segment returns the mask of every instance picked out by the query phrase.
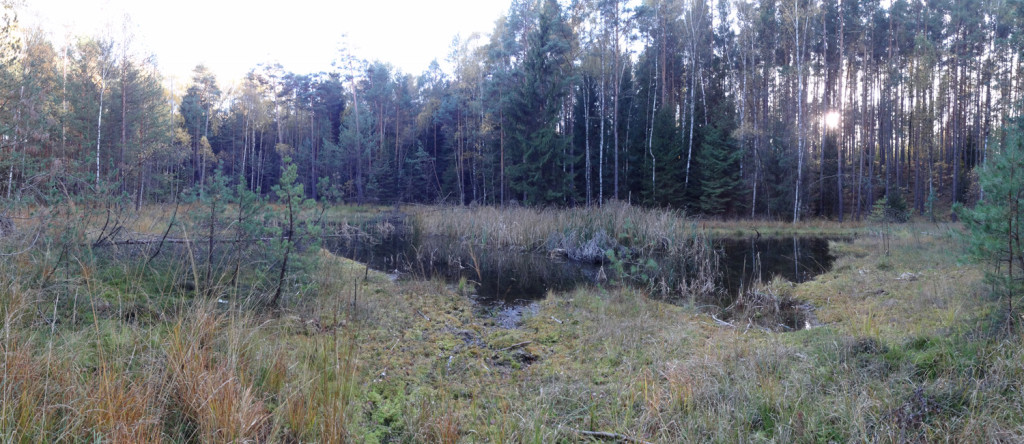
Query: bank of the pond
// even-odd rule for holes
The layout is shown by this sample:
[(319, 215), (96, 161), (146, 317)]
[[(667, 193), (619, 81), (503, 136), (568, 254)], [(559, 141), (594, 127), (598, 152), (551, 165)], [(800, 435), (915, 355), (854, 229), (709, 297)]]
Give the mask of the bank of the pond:
[(864, 234), (883, 227), (864, 222), (855, 221), (839, 222), (833, 220), (815, 219), (806, 219), (797, 223), (789, 221), (753, 220), (734, 220), (700, 219), (695, 221), (696, 225), (705, 234), (720, 237), (734, 237), (743, 238), (751, 236), (788, 237), (796, 236), (842, 238), (849, 238)]
[[(792, 296), (816, 302), (822, 326), (786, 335), (721, 323), (691, 307), (667, 304), (631, 287), (579, 288), (538, 301), (517, 330), (501, 329), (475, 311), (452, 287), (418, 281), (397, 282), (397, 291), (420, 295), (413, 313), (416, 335), (389, 342), (385, 328), (367, 336), (383, 338), (364, 348), (366, 361), (387, 372), (372, 372), (371, 397), (380, 401), (364, 405), (366, 423), (386, 432), (383, 436), (474, 441), (554, 441), (585, 442), (597, 433), (651, 442), (771, 440), (793, 442), (992, 440), (1019, 438), (1022, 401), (1013, 395), (1024, 352), (1018, 341), (984, 333), (992, 302), (979, 293), (980, 276), (975, 268), (959, 265), (950, 251), (959, 249), (948, 231), (926, 235), (913, 234), (918, 227), (905, 227), (888, 240), (889, 254), (882, 238), (869, 236), (838, 245), (836, 268), (802, 284), (783, 284)], [(377, 422), (382, 409), (408, 422)], [(392, 311), (380, 305), (380, 317)]]
[(223, 305), (178, 285), (197, 273), (181, 260), (144, 264), (130, 256), (71, 262), (82, 272), (49, 274), (54, 263), (27, 256), (0, 262), (0, 343), (4, 377), (0, 382), (0, 441), (22, 442), (105, 440), (117, 442), (590, 442), (597, 436), (652, 442), (1021, 441), (1024, 437), (1024, 402), (1021, 397), (1024, 347), (1020, 334), (1000, 328), (999, 304), (990, 297), (977, 267), (962, 264), (955, 226), (906, 225), (874, 228), (850, 242), (831, 243), (836, 259), (831, 270), (799, 284), (777, 278), (758, 291), (813, 303), (820, 326), (783, 335), (750, 323), (716, 317), (694, 305), (669, 303), (647, 288), (624, 285), (583, 286), (550, 294), (519, 313), (519, 329), (504, 328), (455, 285), (440, 279), (395, 280), (360, 263), (322, 251), (302, 251), (280, 308), (269, 310), (238, 299)]

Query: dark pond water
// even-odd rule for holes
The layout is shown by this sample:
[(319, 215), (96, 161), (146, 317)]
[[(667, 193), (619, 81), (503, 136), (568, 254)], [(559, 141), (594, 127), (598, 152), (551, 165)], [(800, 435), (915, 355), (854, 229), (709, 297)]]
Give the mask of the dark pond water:
[[(505, 250), (487, 249), (444, 237), (420, 235), (406, 226), (401, 219), (391, 219), (384, 235), (347, 239), (332, 239), (326, 246), (332, 252), (367, 264), (374, 269), (397, 275), (401, 278), (442, 278), (453, 284), (463, 280), (467, 285), (467, 292), (484, 307), (498, 311), (525, 305), (545, 297), (548, 291), (565, 292), (581, 285), (593, 285), (602, 271), (610, 280), (642, 284), (645, 280), (636, 278), (641, 272), (647, 282), (668, 281), (670, 288), (679, 278), (681, 267), (670, 257), (639, 258), (639, 272), (632, 276), (615, 276), (615, 267), (597, 265), (550, 257), (544, 254)], [(834, 259), (828, 252), (828, 239), (819, 237), (752, 237), (718, 239), (714, 241), (719, 254), (723, 296), (719, 302), (726, 306), (747, 285), (758, 278), (766, 282), (776, 275), (793, 282), (802, 282), (828, 270)], [(628, 270), (632, 268), (628, 263), (618, 269)], [(367, 229), (370, 233), (382, 230)]]
[(504, 250), (486, 249), (441, 237), (423, 236), (398, 228), (392, 235), (373, 239), (336, 240), (328, 243), (328, 249), (336, 254), (369, 264), (371, 268), (397, 275), (401, 278), (442, 278), (453, 284), (463, 280), (474, 288), (470, 291), (477, 301), (485, 305), (512, 305), (523, 304), (543, 298), (548, 291), (569, 291), (580, 285), (596, 282), (599, 266), (564, 260), (553, 260), (545, 255)]
[(749, 285), (751, 281), (758, 279), (767, 282), (777, 275), (795, 283), (804, 282), (830, 269), (834, 260), (829, 251), (829, 241), (842, 239), (799, 236), (801, 237), (761, 237), (717, 239), (715, 242), (720, 251), (720, 265), (723, 276), (723, 287), (735, 296), (741, 287)]

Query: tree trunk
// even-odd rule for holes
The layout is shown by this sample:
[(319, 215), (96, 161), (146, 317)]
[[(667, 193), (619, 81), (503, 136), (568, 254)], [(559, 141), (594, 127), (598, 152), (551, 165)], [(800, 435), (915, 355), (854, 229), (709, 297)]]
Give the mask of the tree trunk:
[(657, 205), (656, 194), (657, 196), (656, 177), (656, 158), (653, 152), (653, 139), (655, 116), (657, 105), (658, 58), (655, 58), (655, 63), (654, 74), (650, 88), (651, 92), (648, 94), (651, 98), (650, 125), (650, 133), (648, 139), (648, 151), (651, 158), (651, 184), (652, 182), (651, 194), (652, 204)]
[(96, 170), (95, 175), (97, 191), (100, 183), (100, 164), (102, 129), (103, 100), (105, 91), (105, 68), (101, 68), (101, 81), (100, 96), (97, 119), (97, 138), (95, 160)]
[(275, 292), (270, 303), (271, 307), (278, 307), (279, 301), (282, 293), (284, 276), (285, 277), (292, 245), (292, 238), (294, 231), (294, 210), (292, 202), (292, 198), (290, 190), (287, 196), (288, 206), (288, 228), (285, 234), (285, 241), (286, 249), (283, 257), (282, 264), (280, 268)]
[(615, 8), (614, 29), (615, 73), (613, 77), (613, 90), (614, 94), (613, 99), (613, 134), (614, 140), (613, 144), (614, 152), (614, 195), (615, 199), (619, 199), (619, 130), (619, 100), (621, 93), (621, 84), (622, 72), (625, 68), (625, 65), (621, 63), (619, 47), (619, 6), (616, 0)]
[(606, 87), (606, 81), (605, 58), (604, 48), (603, 47), (600, 55), (601, 71), (601, 88), (599, 89), (600, 101), (600, 123), (599, 146), (599, 164), (598, 179), (599, 183), (598, 204), (599, 207), (603, 205), (604, 177), (603, 173), (605, 144), (605, 121), (607, 116), (605, 99)]
[(127, 122), (126, 118), (127, 102), (127, 56), (122, 58), (121, 80), (121, 103), (122, 107), (121, 112), (121, 137), (116, 166), (117, 170), (117, 179), (119, 183), (119, 187), (122, 192), (127, 190), (126, 178), (124, 175), (125, 164), (124, 157), (126, 149), (127, 139)]
[[(588, 208), (592, 204), (591, 160), (590, 131), (590, 119), (589, 110), (590, 106), (589, 87), (586, 82), (586, 76), (583, 83), (584, 94), (584, 125), (585, 147), (585, 172), (586, 194), (586, 200)], [(502, 153), (502, 168), (503, 166), (503, 151)]]
[(362, 136), (360, 128), (360, 121), (356, 83), (353, 78), (351, 88), (353, 99), (354, 114), (356, 133), (356, 174), (355, 181), (357, 196), (357, 202), (361, 204), (364, 202), (363, 168), (361, 141)]
[(684, 181), (684, 192), (688, 186), (689, 181), (692, 156), (693, 141), (695, 118), (695, 86), (696, 56), (696, 46), (691, 46), (691, 70), (690, 74), (691, 80), (689, 88), (690, 97), (689, 98), (690, 104), (689, 117), (690, 115), (689, 136), (687, 157)]
[(803, 183), (804, 143), (803, 100), (802, 49), (800, 45), (799, 2), (794, 0), (794, 20), (797, 79), (798, 83), (797, 88), (797, 124), (798, 128), (797, 139), (798, 160), (797, 165), (797, 178), (795, 186), (795, 191), (793, 217), (793, 224), (798, 223), (800, 216), (800, 194)]

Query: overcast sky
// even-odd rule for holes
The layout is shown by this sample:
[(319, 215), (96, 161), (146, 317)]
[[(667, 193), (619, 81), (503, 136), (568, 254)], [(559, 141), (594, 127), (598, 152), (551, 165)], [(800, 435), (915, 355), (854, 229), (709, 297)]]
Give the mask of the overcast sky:
[(50, 33), (55, 44), (60, 44), (63, 35), (95, 35), (105, 31), (119, 40), (125, 15), (131, 18), (135, 49), (156, 55), (161, 69), (165, 74), (187, 79), (195, 64), (205, 63), (224, 83), (239, 78), (260, 62), (280, 62), (286, 70), (300, 73), (329, 70), (331, 62), (336, 59), (345, 34), (353, 52), (361, 58), (390, 62), (406, 73), (420, 74), (434, 58), (444, 61), (453, 37), (458, 33), (465, 37), (474, 32), (489, 34), (497, 18), (507, 11), (509, 0), (184, 0), (163, 1), (142, 0), (28, 0), (21, 10), (20, 18), (23, 25), (39, 24)]

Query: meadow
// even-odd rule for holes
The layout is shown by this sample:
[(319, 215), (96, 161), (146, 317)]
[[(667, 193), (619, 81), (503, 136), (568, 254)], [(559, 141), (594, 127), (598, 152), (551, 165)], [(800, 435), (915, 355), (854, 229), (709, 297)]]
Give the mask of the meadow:
[[(204, 226), (201, 208), (152, 207), (118, 213), (110, 208), (27, 208), (12, 217), (16, 230), (0, 239), (0, 304), (3, 375), (0, 385), (0, 440), (7, 442), (675, 442), (1020, 441), (1024, 436), (1024, 343), (982, 277), (982, 268), (965, 261), (960, 225), (917, 222), (888, 225), (813, 222), (794, 227), (781, 224), (690, 220), (680, 213), (615, 204), (599, 211), (426, 207), (402, 208), (424, 233), (441, 234), (483, 247), (589, 254), (590, 250), (668, 251), (710, 261), (714, 235), (827, 231), (855, 236), (851, 242), (833, 242), (834, 268), (800, 285), (778, 279), (758, 285), (755, 293), (811, 305), (816, 319), (814, 327), (787, 333), (763, 327), (764, 307), (721, 320), (686, 296), (700, 287), (673, 288), (672, 297), (614, 280), (548, 296), (525, 311), (520, 326), (507, 329), (467, 297), (465, 287), (439, 280), (397, 280), (311, 243), (299, 243), (278, 305), (267, 305), (276, 277), (275, 248), (257, 243), (203, 241), (200, 228), (238, 239), (231, 217)], [(331, 207), (309, 210), (325, 226), (324, 236), (351, 236), (388, 228), (373, 222), (393, 207)]]

